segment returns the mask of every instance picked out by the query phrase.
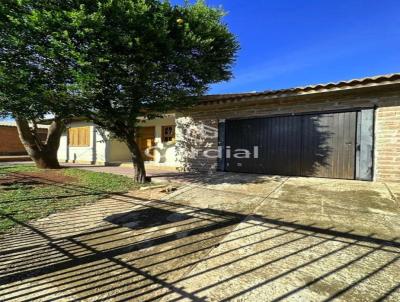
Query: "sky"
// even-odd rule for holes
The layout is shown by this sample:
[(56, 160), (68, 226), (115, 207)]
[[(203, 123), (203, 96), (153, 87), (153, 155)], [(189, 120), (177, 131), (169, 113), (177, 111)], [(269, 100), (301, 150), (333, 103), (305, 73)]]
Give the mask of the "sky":
[[(233, 68), (234, 78), (230, 81), (217, 84), (212, 86), (209, 93), (227, 93), (261, 91), (345, 80), (383, 74), (400, 72), (400, 1), (396, 0), (277, 0), (207, 0), (206, 3), (211, 6), (222, 6), (228, 14), (224, 19), (230, 30), (236, 35), (241, 47), (235, 64)], [(175, 0), (174, 4), (181, 4), (185, 1)]]

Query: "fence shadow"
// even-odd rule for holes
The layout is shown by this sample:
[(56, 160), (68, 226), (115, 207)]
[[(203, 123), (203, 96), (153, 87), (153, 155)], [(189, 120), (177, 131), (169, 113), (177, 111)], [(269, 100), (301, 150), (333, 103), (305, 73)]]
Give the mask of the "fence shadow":
[[(226, 301), (245, 299), (251, 301), (269, 300), (276, 301), (298, 297), (306, 297), (311, 300), (330, 300), (340, 297), (345, 300), (352, 295), (362, 295), (364, 301), (391, 298), (395, 300), (399, 295), (400, 243), (396, 240), (384, 240), (373, 234), (366, 236), (356, 234), (353, 230), (337, 231), (335, 224), (324, 229), (313, 224), (307, 225), (294, 221), (233, 211), (230, 207), (216, 208), (175, 201), (173, 196), (167, 200), (142, 198), (128, 194), (115, 194), (106, 200), (55, 216), (44, 224), (30, 224), (17, 221), (13, 215), (2, 213), (5, 218), (13, 220), (23, 228), (20, 232), (4, 237), (0, 243), (0, 295), (3, 301), (104, 300), (111, 301), (176, 301), (184, 299), (195, 301), (217, 300)], [(76, 194), (85, 194), (87, 188), (77, 186)], [(68, 184), (53, 182), (58, 186), (68, 186)]]

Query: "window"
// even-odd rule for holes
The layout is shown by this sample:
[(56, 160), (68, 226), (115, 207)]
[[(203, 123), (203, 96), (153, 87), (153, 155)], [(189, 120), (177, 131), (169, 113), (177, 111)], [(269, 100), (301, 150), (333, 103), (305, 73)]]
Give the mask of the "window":
[(68, 142), (69, 146), (74, 147), (86, 147), (90, 146), (90, 130), (89, 132), (90, 127), (74, 127), (68, 129)]
[(162, 126), (162, 142), (171, 142), (175, 141), (175, 126), (173, 125), (169, 125), (171, 126)]

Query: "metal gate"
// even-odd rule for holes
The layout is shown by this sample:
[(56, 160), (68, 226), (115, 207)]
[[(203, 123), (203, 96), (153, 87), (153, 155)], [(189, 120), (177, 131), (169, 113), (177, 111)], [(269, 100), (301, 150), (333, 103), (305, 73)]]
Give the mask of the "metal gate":
[[(224, 130), (224, 144), (225, 148), (224, 157), (225, 171), (269, 174), (273, 175), (308, 176), (350, 179), (360, 178), (356, 174), (361, 142), (358, 141), (362, 127), (359, 123), (361, 119), (361, 111), (353, 111), (349, 112), (343, 112), (312, 114), (235, 120), (226, 120)], [(367, 163), (368, 167), (372, 170), (372, 163)], [(368, 144), (368, 150), (363, 147), (366, 151), (373, 149)], [(368, 157), (372, 162), (372, 155)]]

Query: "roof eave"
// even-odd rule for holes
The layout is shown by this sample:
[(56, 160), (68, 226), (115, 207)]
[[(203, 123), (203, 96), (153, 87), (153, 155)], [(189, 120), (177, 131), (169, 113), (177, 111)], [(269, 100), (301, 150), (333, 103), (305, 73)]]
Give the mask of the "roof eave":
[(313, 89), (309, 89), (297, 91), (289, 90), (286, 93), (282, 91), (263, 93), (255, 93), (224, 95), (220, 97), (210, 95), (201, 99), (198, 106), (202, 106), (218, 104), (242, 102), (247, 101), (263, 101), (284, 99), (291, 98), (315, 97), (324, 95), (343, 94), (349, 94), (362, 90), (366, 92), (373, 90), (389, 90), (393, 88), (400, 88), (400, 79), (395, 81), (390, 81), (378, 83), (371, 83), (367, 85), (351, 85), (338, 87)]

